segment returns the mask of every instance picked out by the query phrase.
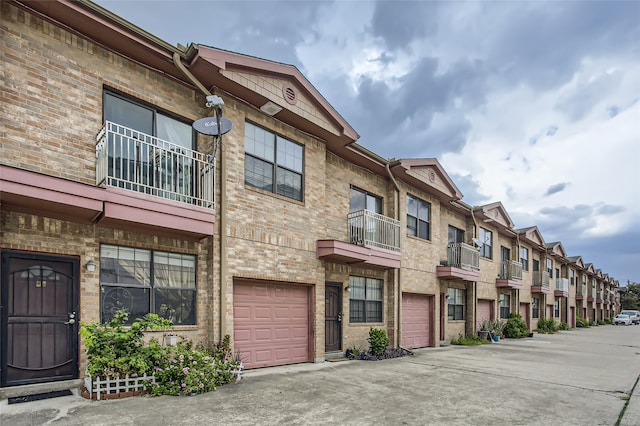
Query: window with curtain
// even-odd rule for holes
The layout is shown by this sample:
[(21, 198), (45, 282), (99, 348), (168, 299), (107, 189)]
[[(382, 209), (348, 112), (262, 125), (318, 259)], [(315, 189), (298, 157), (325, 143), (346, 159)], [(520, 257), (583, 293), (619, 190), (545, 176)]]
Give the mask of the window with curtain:
[(464, 312), (465, 298), (465, 289), (449, 288), (448, 291), (448, 320), (464, 320), (465, 318)]
[(177, 325), (196, 325), (196, 256), (111, 245), (102, 245), (100, 251), (100, 263), (101, 319), (103, 323), (111, 320), (116, 312), (124, 308), (129, 314), (129, 323), (149, 313), (154, 313), (171, 320)]
[(351, 276), (349, 284), (350, 296), (350, 322), (355, 323), (382, 322), (382, 310), (383, 284), (383, 280), (370, 278)]
[(303, 170), (304, 146), (293, 142), (246, 121), (245, 126), (245, 184), (266, 191), (300, 201), (303, 199)]
[(456, 227), (449, 225), (448, 226), (448, 243), (463, 243), (464, 241), (464, 231)]
[(414, 236), (422, 239), (429, 240), (430, 238), (430, 204), (422, 200), (407, 194), (407, 235)]

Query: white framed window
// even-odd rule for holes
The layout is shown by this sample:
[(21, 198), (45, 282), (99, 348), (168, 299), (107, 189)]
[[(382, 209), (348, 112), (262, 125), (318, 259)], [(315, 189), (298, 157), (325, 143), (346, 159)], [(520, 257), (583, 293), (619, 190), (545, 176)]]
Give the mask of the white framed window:
[(480, 241), (482, 242), (482, 246), (480, 248), (480, 256), (485, 258), (492, 259), (492, 232), (484, 228), (480, 227), (479, 232)]
[(407, 235), (413, 236), (430, 241), (430, 211), (431, 205), (427, 202), (407, 194)]
[(508, 319), (510, 314), (510, 295), (508, 294), (500, 294), (499, 304), (500, 306), (500, 318), (503, 319)]
[(522, 269), (525, 271), (529, 271), (529, 252), (528, 248), (524, 247), (520, 247), (520, 261), (522, 265)]
[(448, 288), (448, 320), (465, 320), (465, 290), (456, 288)]

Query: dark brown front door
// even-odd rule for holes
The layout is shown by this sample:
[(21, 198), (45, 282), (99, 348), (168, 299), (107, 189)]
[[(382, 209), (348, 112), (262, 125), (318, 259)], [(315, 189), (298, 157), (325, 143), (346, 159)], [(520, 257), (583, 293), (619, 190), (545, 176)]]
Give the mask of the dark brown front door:
[(8, 386), (78, 378), (78, 330), (77, 311), (78, 305), (79, 261), (70, 258), (20, 253), (2, 252), (2, 290), (1, 305), (2, 309), (1, 344), (1, 374), (0, 385)]
[(341, 344), (342, 299), (341, 295), (342, 287), (341, 283), (326, 283), (325, 288), (325, 352), (339, 351), (342, 349)]

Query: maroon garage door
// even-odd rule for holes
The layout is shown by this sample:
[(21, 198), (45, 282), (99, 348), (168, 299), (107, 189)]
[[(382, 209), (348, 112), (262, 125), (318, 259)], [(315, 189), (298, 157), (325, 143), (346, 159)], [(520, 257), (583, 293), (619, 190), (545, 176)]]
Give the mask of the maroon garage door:
[(481, 327), (481, 325), (484, 320), (493, 320), (493, 300), (484, 300), (480, 299), (477, 300), (476, 323), (476, 327), (478, 331)]
[(255, 368), (306, 362), (310, 361), (310, 334), (309, 330), (310, 304), (310, 287), (299, 285), (275, 282), (245, 281), (234, 281), (234, 341), (235, 349), (241, 352), (245, 368)]
[(402, 314), (401, 343), (402, 347), (409, 349), (422, 347), (433, 346), (433, 333), (432, 329), (433, 305), (433, 296), (407, 293), (403, 293), (402, 298)]

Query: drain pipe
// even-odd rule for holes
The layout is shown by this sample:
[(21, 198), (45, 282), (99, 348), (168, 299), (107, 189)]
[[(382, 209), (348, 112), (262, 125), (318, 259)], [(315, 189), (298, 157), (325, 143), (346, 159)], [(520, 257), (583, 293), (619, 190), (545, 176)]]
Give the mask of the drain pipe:
[[(396, 284), (396, 301), (397, 308), (395, 322), (397, 330), (395, 334), (395, 338), (396, 342), (394, 342), (396, 347), (400, 347), (401, 343), (401, 326), (400, 322), (401, 318), (401, 285), (400, 281), (401, 275), (401, 268), (394, 269), (394, 280)], [(400, 220), (400, 215), (399, 211), (400, 205), (400, 189), (398, 184), (390, 169), (390, 161), (386, 161), (385, 167), (388, 175), (394, 186), (395, 208), (394, 217), (396, 220)]]
[[(215, 147), (220, 146), (220, 172), (219, 176), (220, 188), (220, 201), (216, 203), (219, 207), (220, 220), (219, 227), (219, 258), (220, 280), (220, 311), (219, 340), (222, 341), (224, 335), (226, 320), (226, 310), (224, 304), (226, 300), (227, 290), (227, 280), (226, 282), (227, 268), (226, 248), (227, 246), (227, 215), (226, 192), (226, 158), (222, 144), (222, 135), (218, 135), (214, 150), (215, 156)], [(177, 68), (206, 96), (211, 96), (212, 94), (182, 63), (179, 53), (173, 53), (173, 61)], [(212, 308), (211, 319), (211, 330), (214, 331), (215, 317), (215, 310)], [(212, 250), (212, 256), (216, 253)], [(219, 113), (215, 114), (219, 117)]]

